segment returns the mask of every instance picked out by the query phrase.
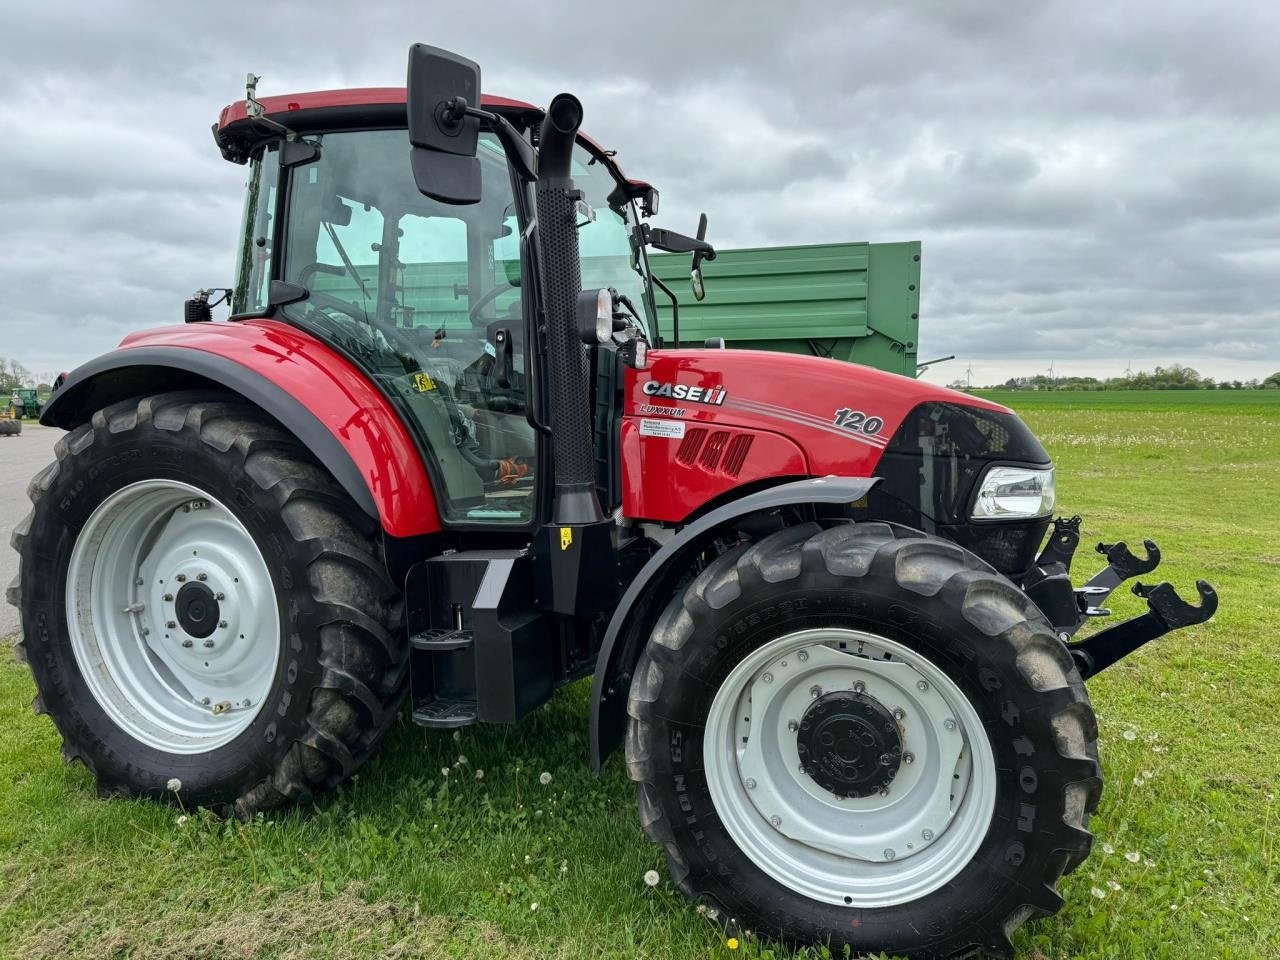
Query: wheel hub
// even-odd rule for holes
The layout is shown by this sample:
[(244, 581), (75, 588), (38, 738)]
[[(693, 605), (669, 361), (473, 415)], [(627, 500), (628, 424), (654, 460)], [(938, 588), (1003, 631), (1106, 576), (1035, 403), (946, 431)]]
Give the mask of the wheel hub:
[(740, 661), (724, 679), (707, 715), (703, 754), (709, 792), (726, 829), (746, 855), (777, 881), (813, 899), (833, 904), (870, 907), (911, 901), (947, 883), (970, 860), (985, 835), (994, 807), (995, 765), (991, 747), (973, 705), (947, 674), (914, 649), (888, 638), (852, 629), (830, 627), (796, 631), (762, 645)]
[(233, 740), (258, 714), (273, 680), (281, 650), (280, 624), (271, 573), (251, 533), (230, 509), (198, 489), (175, 480), (140, 481), (109, 495), (86, 522), (68, 565), (67, 612), (71, 646), (93, 695), (115, 723), (144, 743), (173, 754), (203, 753)]
[(175, 610), (177, 621), (184, 632), (197, 639), (203, 639), (211, 635), (216, 628), (220, 618), (220, 608), (214, 592), (202, 582), (187, 582), (176, 595)]
[(886, 791), (898, 773), (903, 753), (902, 739), (894, 715), (876, 699), (864, 693), (842, 690), (820, 696), (810, 706), (801, 719), (797, 736), (797, 749), (801, 762), (801, 769), (821, 787), (841, 798), (864, 798)]

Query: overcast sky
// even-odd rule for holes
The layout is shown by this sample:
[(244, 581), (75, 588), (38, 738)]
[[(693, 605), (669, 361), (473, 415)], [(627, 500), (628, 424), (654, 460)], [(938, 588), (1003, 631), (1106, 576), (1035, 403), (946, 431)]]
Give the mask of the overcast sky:
[(1133, 2), (753, 3), (324, 3), (70, 3), (0, 1), (0, 351), (38, 372), (64, 370), (110, 348), (129, 330), (176, 321), (194, 288), (230, 284), (244, 168), (221, 161), (208, 130), (223, 105), (242, 96), (245, 72), (262, 73), (261, 94), (364, 85), (403, 85), (408, 44), (423, 41), (456, 50), (482, 63), (485, 90), (542, 103), (564, 88), (583, 99), (588, 131), (618, 152), (625, 170), (661, 188), (663, 225), (691, 231), (700, 209), (709, 213), (712, 240), (722, 246), (861, 240), (923, 241), (921, 358), (956, 353), (932, 378), (953, 379), (972, 362), (975, 383), (1046, 369), (1107, 375), (1179, 360), (1217, 378), (1266, 376), (1280, 364), (1280, 3)]

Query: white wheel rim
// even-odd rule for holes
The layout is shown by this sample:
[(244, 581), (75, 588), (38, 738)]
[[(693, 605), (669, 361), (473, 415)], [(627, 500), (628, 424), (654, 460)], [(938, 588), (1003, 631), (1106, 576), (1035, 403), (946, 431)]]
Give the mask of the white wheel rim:
[(146, 745), (174, 754), (202, 754), (229, 743), (256, 717), (274, 678), (281, 647), (279, 615), (269, 569), (249, 531), (227, 507), (197, 487), (173, 480), (146, 480), (115, 491), (95, 509), (76, 539), (67, 574), (66, 611), (72, 650), (86, 684), (99, 705), (120, 728)]
[[(951, 881), (974, 857), (990, 827), (996, 794), (995, 758), (977, 712), (958, 686), (926, 657), (894, 640), (854, 630), (825, 628), (794, 632), (769, 642), (752, 652), (731, 671), (713, 699), (704, 734), (704, 767), (711, 798), (725, 828), (739, 847), (767, 876), (815, 901), (866, 908), (890, 906), (915, 901)], [(904, 758), (887, 793), (842, 800), (802, 772), (794, 728), (815, 696), (814, 687), (822, 693), (859, 689), (895, 713)]]

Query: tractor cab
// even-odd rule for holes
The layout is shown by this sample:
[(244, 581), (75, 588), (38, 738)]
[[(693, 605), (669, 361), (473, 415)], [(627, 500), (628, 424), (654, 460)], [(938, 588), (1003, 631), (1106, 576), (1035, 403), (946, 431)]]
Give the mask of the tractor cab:
[[(535, 218), (532, 184), (514, 173), (509, 152), (491, 122), (480, 123), (477, 138), (478, 198), (469, 204), (451, 203), (425, 195), (416, 185), (407, 150), (405, 91), (392, 89), (264, 98), (261, 117), (250, 116), (240, 104), (226, 109), (214, 133), (225, 156), (248, 161), (249, 173), (231, 309), (233, 319), (275, 313), (334, 347), (360, 367), (400, 410), (429, 460), (442, 516), (451, 523), (528, 527), (537, 519), (541, 472), (530, 337), (539, 309), (528, 237)], [(581, 193), (578, 235), (584, 285), (614, 289), (634, 307), (636, 323), (648, 337), (655, 317), (636, 200), (654, 191), (622, 176), (610, 154), (581, 136), (571, 150), (570, 172)], [(533, 140), (542, 111), (514, 101), (485, 97), (482, 102), (527, 141)], [(294, 139), (281, 138), (273, 124), (286, 125)]]

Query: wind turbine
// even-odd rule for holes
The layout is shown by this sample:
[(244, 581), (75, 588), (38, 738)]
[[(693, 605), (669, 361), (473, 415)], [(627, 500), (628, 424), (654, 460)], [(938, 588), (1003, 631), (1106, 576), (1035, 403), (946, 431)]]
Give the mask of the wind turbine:
[(972, 385), (972, 367), (971, 363), (967, 366), (966, 373), (966, 389), (971, 389)]

